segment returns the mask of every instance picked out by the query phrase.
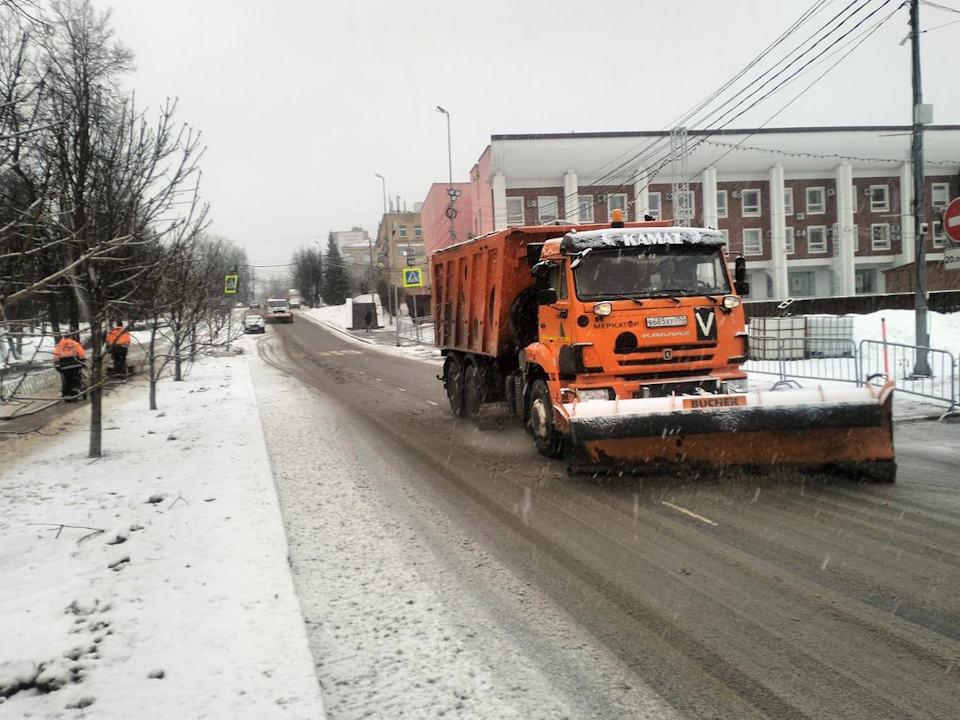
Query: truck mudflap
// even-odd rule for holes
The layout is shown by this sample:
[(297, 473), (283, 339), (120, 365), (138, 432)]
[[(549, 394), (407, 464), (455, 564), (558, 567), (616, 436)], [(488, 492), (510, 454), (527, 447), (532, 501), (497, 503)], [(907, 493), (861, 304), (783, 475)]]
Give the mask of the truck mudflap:
[(557, 406), (557, 426), (565, 436), (565, 454), (571, 472), (610, 472), (647, 473), (683, 467), (778, 467), (812, 470), (827, 469), (878, 482), (894, 482), (896, 473), (892, 418), (893, 384), (882, 387), (867, 385), (856, 388), (769, 391), (730, 395), (676, 396), (662, 398), (572, 403)]

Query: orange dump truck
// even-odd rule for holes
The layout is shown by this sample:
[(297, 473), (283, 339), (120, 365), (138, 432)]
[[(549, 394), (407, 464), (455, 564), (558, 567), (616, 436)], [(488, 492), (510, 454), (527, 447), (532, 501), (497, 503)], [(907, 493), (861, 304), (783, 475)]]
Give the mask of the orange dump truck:
[(669, 220), (615, 225), (516, 227), (436, 251), (432, 260), (436, 341), (444, 357), (443, 381), (452, 411), (458, 416), (478, 418), (495, 405), (522, 419), (542, 455), (565, 457), (571, 472), (637, 472), (699, 466), (753, 466), (838, 467), (870, 480), (894, 481), (896, 469), (892, 436), (892, 386), (749, 391), (742, 365), (748, 360), (748, 340), (741, 297), (748, 292), (743, 259), (737, 259), (734, 279), (725, 261), (723, 235), (714, 230), (670, 226)]

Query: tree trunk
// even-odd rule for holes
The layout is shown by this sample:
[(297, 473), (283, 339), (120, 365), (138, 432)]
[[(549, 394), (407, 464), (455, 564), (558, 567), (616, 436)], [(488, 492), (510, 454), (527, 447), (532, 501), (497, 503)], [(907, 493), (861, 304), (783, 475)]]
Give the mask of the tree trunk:
[(152, 327), (148, 349), (149, 397), (149, 410), (157, 410), (157, 404), (156, 400), (158, 379), (157, 375), (155, 354), (156, 346), (156, 326), (159, 319), (155, 319), (154, 326)]

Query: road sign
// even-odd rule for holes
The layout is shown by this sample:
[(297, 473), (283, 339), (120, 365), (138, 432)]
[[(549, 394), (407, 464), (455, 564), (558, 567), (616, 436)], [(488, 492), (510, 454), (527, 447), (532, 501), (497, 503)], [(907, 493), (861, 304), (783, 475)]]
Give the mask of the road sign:
[(949, 238), (955, 242), (960, 242), (960, 198), (955, 198), (949, 205), (944, 212), (943, 221), (944, 230)]
[(403, 270), (403, 283), (404, 287), (422, 287), (423, 285), (422, 268), (411, 268)]
[(224, 294), (236, 294), (238, 285), (238, 275), (234, 274), (227, 274), (224, 279)]
[(944, 257), (944, 268), (947, 270), (960, 270), (960, 247), (956, 248), (949, 248), (945, 250)]

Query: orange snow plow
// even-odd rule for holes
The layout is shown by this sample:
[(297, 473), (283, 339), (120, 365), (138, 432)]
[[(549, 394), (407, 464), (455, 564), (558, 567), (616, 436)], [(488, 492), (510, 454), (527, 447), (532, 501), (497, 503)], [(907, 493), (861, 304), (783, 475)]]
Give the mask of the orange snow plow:
[(436, 341), (444, 358), (442, 379), (453, 414), (481, 421), (494, 405), (524, 423), (541, 455), (566, 458), (572, 472), (644, 472), (704, 466), (835, 468), (875, 481), (894, 481), (896, 471), (892, 427), (892, 386), (750, 391), (744, 364), (751, 358), (742, 298), (749, 293), (745, 258), (728, 259), (723, 234), (710, 228), (675, 227), (668, 221), (624, 223), (616, 219), (612, 225), (512, 227), (437, 251), (432, 258)]
[(593, 473), (601, 471), (649, 472), (673, 466), (738, 467), (772, 466), (805, 470), (833, 470), (878, 482), (894, 482), (896, 473), (892, 426), (892, 383), (880, 388), (868, 385), (858, 388), (770, 391), (728, 395), (692, 396), (565, 404), (556, 409), (561, 423), (569, 427), (566, 459), (572, 471)]

